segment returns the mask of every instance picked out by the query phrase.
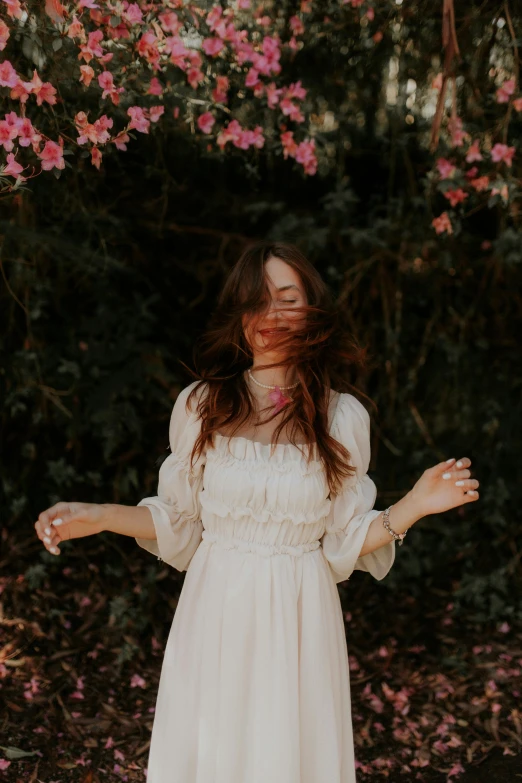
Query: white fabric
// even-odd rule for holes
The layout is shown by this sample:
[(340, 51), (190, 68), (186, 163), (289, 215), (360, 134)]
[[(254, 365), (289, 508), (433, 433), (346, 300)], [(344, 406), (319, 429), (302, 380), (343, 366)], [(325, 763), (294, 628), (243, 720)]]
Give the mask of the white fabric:
[(241, 437), (215, 436), (214, 444), (191, 472), (187, 463), (199, 427), (195, 409), (186, 412), (185, 402), (192, 385), (183, 390), (175, 403), (170, 426), (171, 453), (160, 469), (158, 495), (139, 502), (151, 509), (158, 541), (136, 540), (139, 545), (179, 570), (187, 571), (167, 642), (160, 680), (149, 755), (147, 783), (356, 783), (347, 648), (337, 582), (347, 579), (356, 568), (383, 580), (394, 562), (395, 540), (369, 555), (359, 557), (368, 527), (378, 511), (372, 510), (377, 490), (367, 474), (370, 455), (369, 418), (365, 408), (350, 394), (339, 395), (331, 433), (349, 449), (357, 474), (346, 481), (341, 493), (330, 500), (325, 474), (315, 445), (310, 465), (296, 445), (280, 443), (270, 455), (270, 446)]

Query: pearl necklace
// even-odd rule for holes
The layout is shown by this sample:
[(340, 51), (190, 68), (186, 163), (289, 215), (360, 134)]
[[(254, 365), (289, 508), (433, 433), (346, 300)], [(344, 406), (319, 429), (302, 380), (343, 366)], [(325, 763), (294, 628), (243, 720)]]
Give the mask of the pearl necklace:
[(260, 382), (255, 379), (251, 372), (249, 368), (247, 371), (252, 381), (257, 385), (263, 388), (272, 390), (279, 389), (283, 390), (295, 388), (299, 383), (299, 381), (291, 385), (285, 386), (271, 385), (267, 385)]

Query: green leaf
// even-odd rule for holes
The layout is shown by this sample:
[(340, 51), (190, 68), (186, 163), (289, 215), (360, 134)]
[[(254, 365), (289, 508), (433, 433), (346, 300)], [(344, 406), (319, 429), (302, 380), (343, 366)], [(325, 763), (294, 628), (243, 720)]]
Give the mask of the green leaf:
[(38, 751), (25, 751), (13, 746), (0, 746), (0, 748), (4, 751), (6, 758), (14, 760), (30, 756), (38, 755)]

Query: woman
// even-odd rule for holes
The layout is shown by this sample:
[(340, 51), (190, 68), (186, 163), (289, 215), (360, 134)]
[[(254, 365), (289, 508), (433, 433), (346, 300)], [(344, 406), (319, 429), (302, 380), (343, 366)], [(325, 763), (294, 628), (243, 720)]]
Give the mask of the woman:
[(187, 571), (166, 647), (161, 674), (148, 765), (147, 783), (355, 783), (348, 658), (342, 612), (336, 584), (359, 569), (383, 580), (395, 560), (395, 544), (419, 518), (477, 500), (479, 481), (470, 477), (470, 459), (448, 460), (426, 470), (408, 494), (384, 512), (375, 510), (376, 487), (367, 474), (370, 457), (369, 415), (345, 381), (353, 364), (362, 364), (363, 354), (343, 332), (321, 277), (294, 245), (259, 243), (247, 248), (228, 277), (210, 327), (198, 350), (196, 380), (179, 393), (170, 420), (170, 454), (160, 467), (157, 496), (142, 499), (136, 507), (61, 502), (41, 513), (36, 531), (50, 552), (59, 553), (59, 542), (107, 530), (135, 537), (138, 545), (180, 571)]

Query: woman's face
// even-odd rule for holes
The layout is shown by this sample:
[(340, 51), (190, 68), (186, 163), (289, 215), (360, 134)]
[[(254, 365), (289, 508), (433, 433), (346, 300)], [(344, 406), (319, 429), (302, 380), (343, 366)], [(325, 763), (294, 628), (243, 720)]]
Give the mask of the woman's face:
[(270, 298), (269, 308), (260, 315), (251, 316), (245, 315), (243, 319), (243, 329), (247, 340), (254, 354), (270, 354), (271, 335), (282, 330), (287, 331), (296, 329), (302, 314), (292, 311), (307, 304), (307, 299), (300, 276), (293, 268), (278, 258), (271, 256), (265, 264), (265, 270)]

